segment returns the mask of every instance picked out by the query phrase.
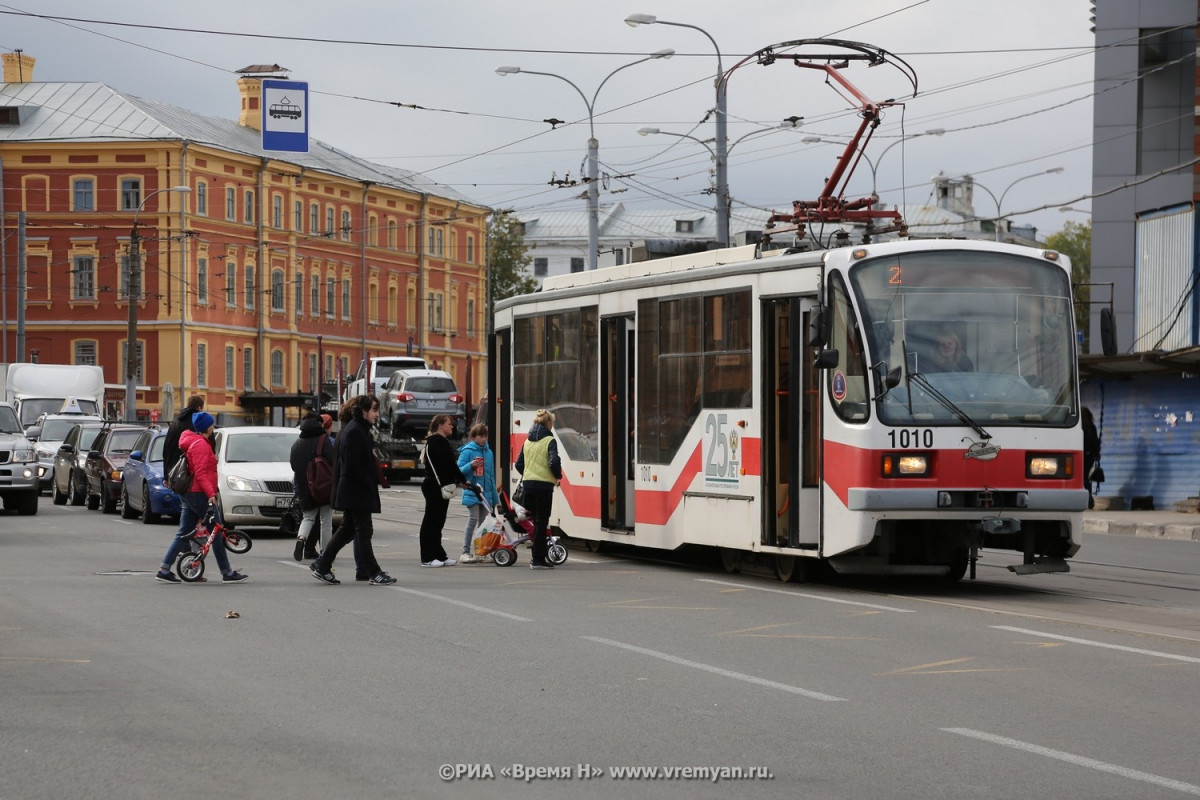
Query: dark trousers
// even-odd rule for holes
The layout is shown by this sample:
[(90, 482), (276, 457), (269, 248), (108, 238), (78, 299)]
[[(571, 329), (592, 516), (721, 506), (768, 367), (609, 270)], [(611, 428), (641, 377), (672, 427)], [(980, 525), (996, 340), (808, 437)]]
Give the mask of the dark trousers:
[(525, 508), (533, 520), (534, 527), (531, 558), (534, 564), (545, 564), (548, 550), (547, 534), (549, 518), (552, 510), (553, 496), (553, 490), (547, 491), (530, 490), (526, 485), (526, 499)]
[(419, 538), (420, 546), (420, 560), (422, 564), (437, 560), (445, 561), (447, 556), (441, 541), (450, 501), (442, 498), (440, 486), (432, 481), (424, 481), (421, 487), (425, 502), (425, 509), (420, 528)]
[(338, 553), (347, 544), (353, 542), (357, 574), (373, 577), (382, 571), (373, 552), (372, 538), (373, 534), (373, 520), (371, 511), (344, 510), (342, 523), (334, 533), (325, 552), (314, 563), (318, 565), (321, 572), (329, 572)]

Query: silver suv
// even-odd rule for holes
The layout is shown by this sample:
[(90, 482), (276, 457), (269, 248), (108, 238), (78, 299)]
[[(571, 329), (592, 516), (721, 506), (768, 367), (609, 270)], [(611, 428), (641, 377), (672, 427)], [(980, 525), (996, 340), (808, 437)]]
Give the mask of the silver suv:
[(438, 414), (448, 414), (454, 421), (456, 433), (461, 436), (465, 433), (465, 398), (459, 392), (450, 374), (444, 371), (421, 369), (408, 369), (393, 373), (380, 392), (381, 413), (379, 419), (379, 425), (389, 430), (394, 437), (410, 435), (420, 439), (427, 433), (432, 419)]
[(25, 433), (28, 438), (35, 443), (35, 448), (39, 465), (40, 488), (44, 491), (52, 487), (54, 463), (58, 449), (68, 433), (76, 424), (87, 422), (100, 422), (102, 418), (94, 414), (74, 413), (62, 413), (58, 414), (43, 414), (37, 420)]
[(0, 407), (0, 496), (6, 510), (16, 510), (19, 515), (36, 515), (40, 491), (38, 473), (38, 465), (34, 445), (24, 434), (23, 429), (11, 404), (3, 403)]

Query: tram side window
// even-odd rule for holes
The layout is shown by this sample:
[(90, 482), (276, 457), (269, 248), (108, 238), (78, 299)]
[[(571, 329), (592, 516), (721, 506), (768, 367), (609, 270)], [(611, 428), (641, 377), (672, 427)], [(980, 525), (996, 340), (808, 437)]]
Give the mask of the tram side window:
[(837, 350), (840, 355), (838, 367), (827, 371), (828, 394), (833, 408), (840, 418), (852, 422), (862, 422), (867, 419), (869, 408), (867, 391), (866, 370), (861, 333), (843, 281), (840, 275), (835, 274), (831, 276), (833, 322), (831, 328), (830, 347)]

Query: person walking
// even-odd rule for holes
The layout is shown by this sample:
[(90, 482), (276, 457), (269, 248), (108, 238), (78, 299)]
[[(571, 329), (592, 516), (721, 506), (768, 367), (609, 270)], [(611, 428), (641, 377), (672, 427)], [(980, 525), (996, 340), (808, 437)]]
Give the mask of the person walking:
[(426, 474), (421, 486), (425, 502), (425, 509), (419, 532), (421, 566), (426, 567), (454, 566), (457, 562), (447, 556), (441, 542), (450, 499), (443, 495), (442, 487), (460, 485), (461, 480), (454, 449), (448, 438), (453, 431), (453, 421), (449, 415), (439, 414), (432, 419), (423, 457), (426, 465)]
[[(217, 464), (211, 441), (215, 425), (214, 417), (201, 410), (193, 415), (191, 424), (194, 430), (184, 430), (180, 437), (180, 458), (186, 458), (193, 476), (191, 488), (181, 497), (181, 510), (179, 527), (168, 548), (156, 577), (160, 583), (180, 583), (180, 579), (171, 572), (171, 567), (180, 553), (189, 547), (190, 540), (194, 537), (197, 524), (203, 517), (208, 507), (218, 505)], [(213, 538), (212, 549), (225, 583), (243, 582), (248, 576), (231, 568), (222, 535)]]
[(336, 456), (334, 464), (332, 507), (343, 512), (343, 521), (317, 559), (312, 562), (310, 569), (314, 578), (329, 584), (340, 584), (331, 569), (339, 551), (348, 543), (354, 542), (356, 571), (370, 576), (366, 582), (370, 585), (387, 585), (397, 583), (395, 579), (382, 570), (376, 559), (372, 546), (373, 528), (372, 514), (381, 512), (379, 473), (371, 430), (379, 417), (379, 401), (374, 394), (354, 396), (342, 406), (338, 416), (343, 425), (336, 439)]
[(562, 475), (561, 465), (556, 442), (551, 431), (555, 421), (555, 414), (542, 408), (535, 413), (534, 421), (515, 466), (522, 477), (526, 501), (524, 505), (533, 519), (534, 528), (530, 569), (553, 569), (546, 557), (548, 549), (547, 532), (552, 507), (554, 487), (560, 482)]
[(204, 409), (205, 402), (202, 395), (193, 395), (188, 398), (187, 406), (174, 419), (168, 428), (163, 447), (163, 474), (168, 475), (177, 462), (180, 455), (180, 439), (183, 432), (194, 430), (192, 421), (194, 414)]
[(303, 514), (294, 548), (294, 560), (299, 562), (306, 557), (310, 562), (319, 557), (316, 547), (319, 538), (322, 551), (326, 548), (332, 533), (333, 508), (331, 496), (316, 498), (312, 493), (308, 480), (309, 465), (316, 459), (324, 459), (331, 471), (335, 455), (335, 443), (329, 432), (332, 426), (332, 416), (310, 413), (301, 421), (298, 438), (292, 445), (290, 459), (296, 496)]
[(1101, 441), (1092, 413), (1088, 407), (1082, 407), (1081, 416), (1083, 436), (1083, 467), (1084, 481), (1089, 494), (1088, 509), (1094, 509), (1093, 468), (1097, 465), (1100, 459)]
[[(460, 473), (468, 483), (478, 486), (487, 502), (493, 508), (497, 508), (499, 501), (496, 484), (493, 454), (488, 444), (489, 430), (487, 424), (477, 423), (469, 431), (468, 442), (459, 449), (457, 464)], [(462, 554), (459, 561), (463, 563), (472, 563), (479, 560), (474, 554), (473, 545), (474, 534), (486, 516), (485, 505), (473, 491), (463, 491), (462, 503), (468, 512)]]

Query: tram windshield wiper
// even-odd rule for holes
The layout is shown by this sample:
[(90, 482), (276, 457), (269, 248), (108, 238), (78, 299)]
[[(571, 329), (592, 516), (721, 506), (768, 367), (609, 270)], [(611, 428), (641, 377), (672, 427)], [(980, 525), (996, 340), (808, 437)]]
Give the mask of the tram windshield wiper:
[(910, 415), (912, 411), (912, 392), (911, 385), (914, 381), (929, 395), (951, 412), (961, 421), (972, 429), (984, 440), (989, 440), (993, 437), (986, 430), (955, 403), (943, 394), (920, 372), (908, 369), (909, 354), (905, 341), (901, 341), (905, 359), (905, 374), (907, 394)]

